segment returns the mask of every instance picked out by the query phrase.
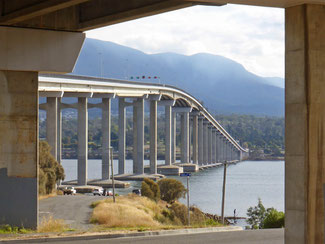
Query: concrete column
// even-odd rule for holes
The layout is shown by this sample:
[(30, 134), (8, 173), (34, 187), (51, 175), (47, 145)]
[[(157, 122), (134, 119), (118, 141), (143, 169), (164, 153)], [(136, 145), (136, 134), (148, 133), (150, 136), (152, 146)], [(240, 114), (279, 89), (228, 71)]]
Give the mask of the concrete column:
[(119, 98), (119, 115), (118, 122), (119, 120), (118, 135), (119, 140), (118, 143), (118, 152), (119, 156), (118, 169), (118, 173), (121, 174), (125, 174), (125, 142), (126, 144), (125, 137), (125, 131), (126, 127), (125, 118), (125, 106), (124, 101), (125, 103), (125, 98)]
[(223, 162), (228, 161), (227, 158), (227, 141), (224, 137), (223, 140), (223, 144), (222, 142), (223, 150)]
[(87, 185), (87, 177), (88, 157), (88, 112), (87, 103), (88, 99), (84, 97), (79, 97), (78, 100), (78, 185)]
[(324, 243), (324, 202), (325, 164), (325, 131), (324, 127), (325, 115), (325, 98), (324, 94), (325, 88), (325, 47), (324, 43), (325, 37), (325, 5), (306, 4), (285, 9), (285, 15), (286, 22), (285, 29), (285, 37), (286, 71), (285, 75), (286, 83), (285, 91), (286, 105), (285, 109), (286, 115), (286, 131), (285, 180), (285, 208), (286, 218), (285, 244)]
[(221, 135), (220, 137), (220, 133), (218, 130), (216, 133), (216, 162), (220, 162), (221, 160), (221, 146), (220, 139)]
[(47, 141), (51, 148), (51, 153), (54, 157), (56, 160), (57, 156), (57, 109), (58, 105), (57, 101), (57, 97), (47, 97), (47, 102), (46, 121), (46, 135)]
[(203, 158), (204, 153), (204, 149), (203, 147), (204, 141), (203, 137), (204, 131), (203, 118), (199, 118), (198, 121), (198, 159), (199, 165), (202, 165), (204, 160)]
[(189, 117), (188, 134), (189, 132), (189, 144), (188, 148), (189, 160), (188, 162), (191, 163), (192, 161), (192, 148), (191, 150), (192, 144), (191, 146), (192, 142), (192, 133), (191, 129), (192, 121), (191, 117)]
[(193, 127), (192, 131), (193, 137), (193, 164), (198, 164), (198, 117), (199, 116), (195, 115), (193, 117)]
[(135, 103), (133, 106), (133, 173), (137, 172), (137, 140), (137, 107)]
[(137, 127), (137, 134), (136, 141), (137, 139), (136, 145), (137, 143), (137, 160), (136, 158), (137, 164), (135, 173), (138, 174), (144, 174), (144, 99), (142, 98), (138, 98), (136, 103), (137, 109), (136, 108), (137, 112), (136, 114), (137, 118), (136, 129)]
[(212, 128), (209, 124), (208, 129), (208, 164), (211, 164), (212, 160)]
[(181, 162), (184, 163), (189, 163), (189, 128), (189, 113), (187, 112), (185, 112), (181, 114)]
[(177, 121), (177, 114), (178, 113), (174, 112), (172, 114), (172, 163), (176, 163), (176, 148), (177, 146), (176, 141), (176, 137)]
[(111, 99), (109, 98), (102, 98), (102, 180), (106, 180), (110, 179), (110, 170), (109, 166), (110, 160), (110, 156), (111, 136)]
[(208, 162), (208, 123), (206, 122), (204, 122), (203, 127), (203, 164), (207, 164)]
[(165, 106), (165, 165), (171, 165), (172, 163), (172, 106)]
[(216, 163), (216, 134), (215, 129), (212, 129), (212, 163)]
[(38, 223), (38, 119), (38, 72), (0, 71), (0, 217), (0, 224), (9, 224), (15, 226), (22, 226), (26, 228), (36, 228)]
[(62, 164), (62, 117), (61, 102), (62, 98), (58, 98), (57, 115), (57, 161), (60, 163), (58, 164)]
[(153, 174), (157, 174), (157, 102), (156, 100), (152, 100), (151, 102), (150, 100), (150, 173)]

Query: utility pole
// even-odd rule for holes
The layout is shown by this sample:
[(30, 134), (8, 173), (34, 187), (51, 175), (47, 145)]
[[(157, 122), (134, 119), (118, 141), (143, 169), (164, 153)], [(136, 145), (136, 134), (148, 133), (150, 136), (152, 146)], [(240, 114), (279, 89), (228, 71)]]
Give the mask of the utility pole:
[(113, 201), (115, 204), (116, 199), (115, 201), (115, 187), (114, 178), (114, 174), (113, 167), (114, 169), (113, 164), (113, 147), (110, 147), (110, 155), (111, 161), (110, 159), (111, 163), (111, 177), (112, 181), (113, 197)]
[(226, 178), (227, 164), (225, 160), (224, 165), (224, 171), (223, 184), (222, 199), (222, 213), (221, 211), (222, 224), (224, 224), (224, 216), (225, 200), (225, 193), (226, 187), (225, 189), (226, 185)]

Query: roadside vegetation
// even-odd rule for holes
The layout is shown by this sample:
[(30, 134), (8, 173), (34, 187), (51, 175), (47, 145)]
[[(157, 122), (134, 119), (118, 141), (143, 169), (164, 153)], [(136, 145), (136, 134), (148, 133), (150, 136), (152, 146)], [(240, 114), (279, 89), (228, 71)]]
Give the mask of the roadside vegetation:
[(249, 224), (251, 229), (258, 229), (277, 228), (284, 228), (285, 224), (285, 217), (284, 213), (273, 208), (270, 208), (266, 209), (263, 204), (261, 200), (262, 199), (258, 199), (258, 203), (257, 206), (251, 207), (247, 210), (247, 216), (250, 217), (246, 220), (248, 224)]
[(46, 141), (40, 141), (39, 148), (39, 194), (42, 195), (50, 194), (54, 194), (54, 191), (56, 191), (56, 185), (59, 180), (64, 180), (65, 176), (63, 167), (58, 163), (51, 153), (51, 149), (49, 145)]
[[(112, 199), (108, 199), (95, 202), (91, 205), (94, 209), (91, 219), (91, 223), (98, 224), (105, 228), (114, 228), (121, 229), (121, 228), (142, 230), (153, 229), (160, 229), (183, 228), (184, 226), (188, 226), (188, 210), (186, 206), (177, 201), (178, 198), (184, 196), (184, 188), (178, 187), (179, 191), (178, 194), (173, 194), (173, 197), (169, 198), (169, 202), (163, 200), (155, 194), (160, 191), (160, 197), (164, 192), (166, 190), (159, 191), (160, 181), (157, 183), (148, 179), (144, 179), (142, 186), (142, 196), (131, 194), (124, 196), (118, 196), (114, 204)], [(193, 205), (190, 209), (191, 228), (192, 227), (222, 226), (219, 223), (212, 219), (207, 217), (203, 212)], [(175, 185), (175, 179), (163, 179), (165, 185), (167, 180), (168, 181)]]

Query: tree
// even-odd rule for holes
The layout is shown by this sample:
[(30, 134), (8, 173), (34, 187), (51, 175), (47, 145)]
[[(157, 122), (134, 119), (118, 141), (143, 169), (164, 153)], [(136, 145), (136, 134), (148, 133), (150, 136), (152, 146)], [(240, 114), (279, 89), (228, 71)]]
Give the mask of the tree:
[(280, 211), (279, 213), (276, 209), (272, 208), (271, 208), (267, 210), (267, 215), (265, 219), (264, 220), (263, 224), (263, 228), (282, 228), (284, 227), (284, 223), (285, 217), (284, 213)]
[(160, 198), (160, 190), (158, 184), (152, 180), (148, 178), (144, 178), (143, 183), (142, 181), (141, 192), (142, 196), (145, 196), (155, 201), (158, 201)]
[(42, 194), (48, 194), (52, 193), (55, 188), (57, 181), (62, 180), (64, 180), (65, 176), (63, 167), (57, 162), (51, 153), (51, 148), (47, 142), (45, 141), (41, 141), (39, 145), (39, 193)]
[(175, 179), (167, 179), (167, 178), (159, 181), (158, 183), (160, 190), (161, 199), (168, 202), (169, 203), (171, 203), (180, 198), (185, 196), (186, 190), (182, 183), (179, 181)]
[(250, 207), (247, 211), (247, 216), (250, 217), (246, 220), (248, 224), (250, 224), (252, 229), (259, 229), (263, 228), (264, 219), (265, 219), (267, 213), (265, 208), (260, 198), (258, 200), (258, 205), (253, 207)]

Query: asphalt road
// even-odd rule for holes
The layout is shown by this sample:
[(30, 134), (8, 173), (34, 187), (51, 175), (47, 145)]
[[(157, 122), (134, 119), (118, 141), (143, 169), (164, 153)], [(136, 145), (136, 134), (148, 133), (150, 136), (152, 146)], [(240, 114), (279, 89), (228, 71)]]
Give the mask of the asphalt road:
[(95, 196), (89, 195), (64, 195), (62, 196), (58, 196), (44, 199), (39, 202), (40, 208), (39, 206), (40, 219), (42, 222), (43, 217), (52, 216), (56, 219), (64, 219), (65, 223), (69, 225), (73, 228), (81, 230), (86, 230), (92, 227), (89, 221), (92, 211), (90, 207), (91, 203), (108, 197)]
[(193, 234), (170, 235), (166, 236), (158, 236), (123, 238), (110, 239), (94, 240), (87, 240), (83, 241), (79, 240), (75, 241), (57, 242), (53, 242), (59, 244), (102, 244), (107, 243), (112, 244), (116, 243), (123, 244), (135, 244), (139, 243), (144, 244), (171, 244), (175, 243), (180, 244), (213, 244), (238, 244), (284, 244), (284, 229), (270, 229), (268, 230), (238, 231), (230, 232), (217, 232), (213, 233)]

